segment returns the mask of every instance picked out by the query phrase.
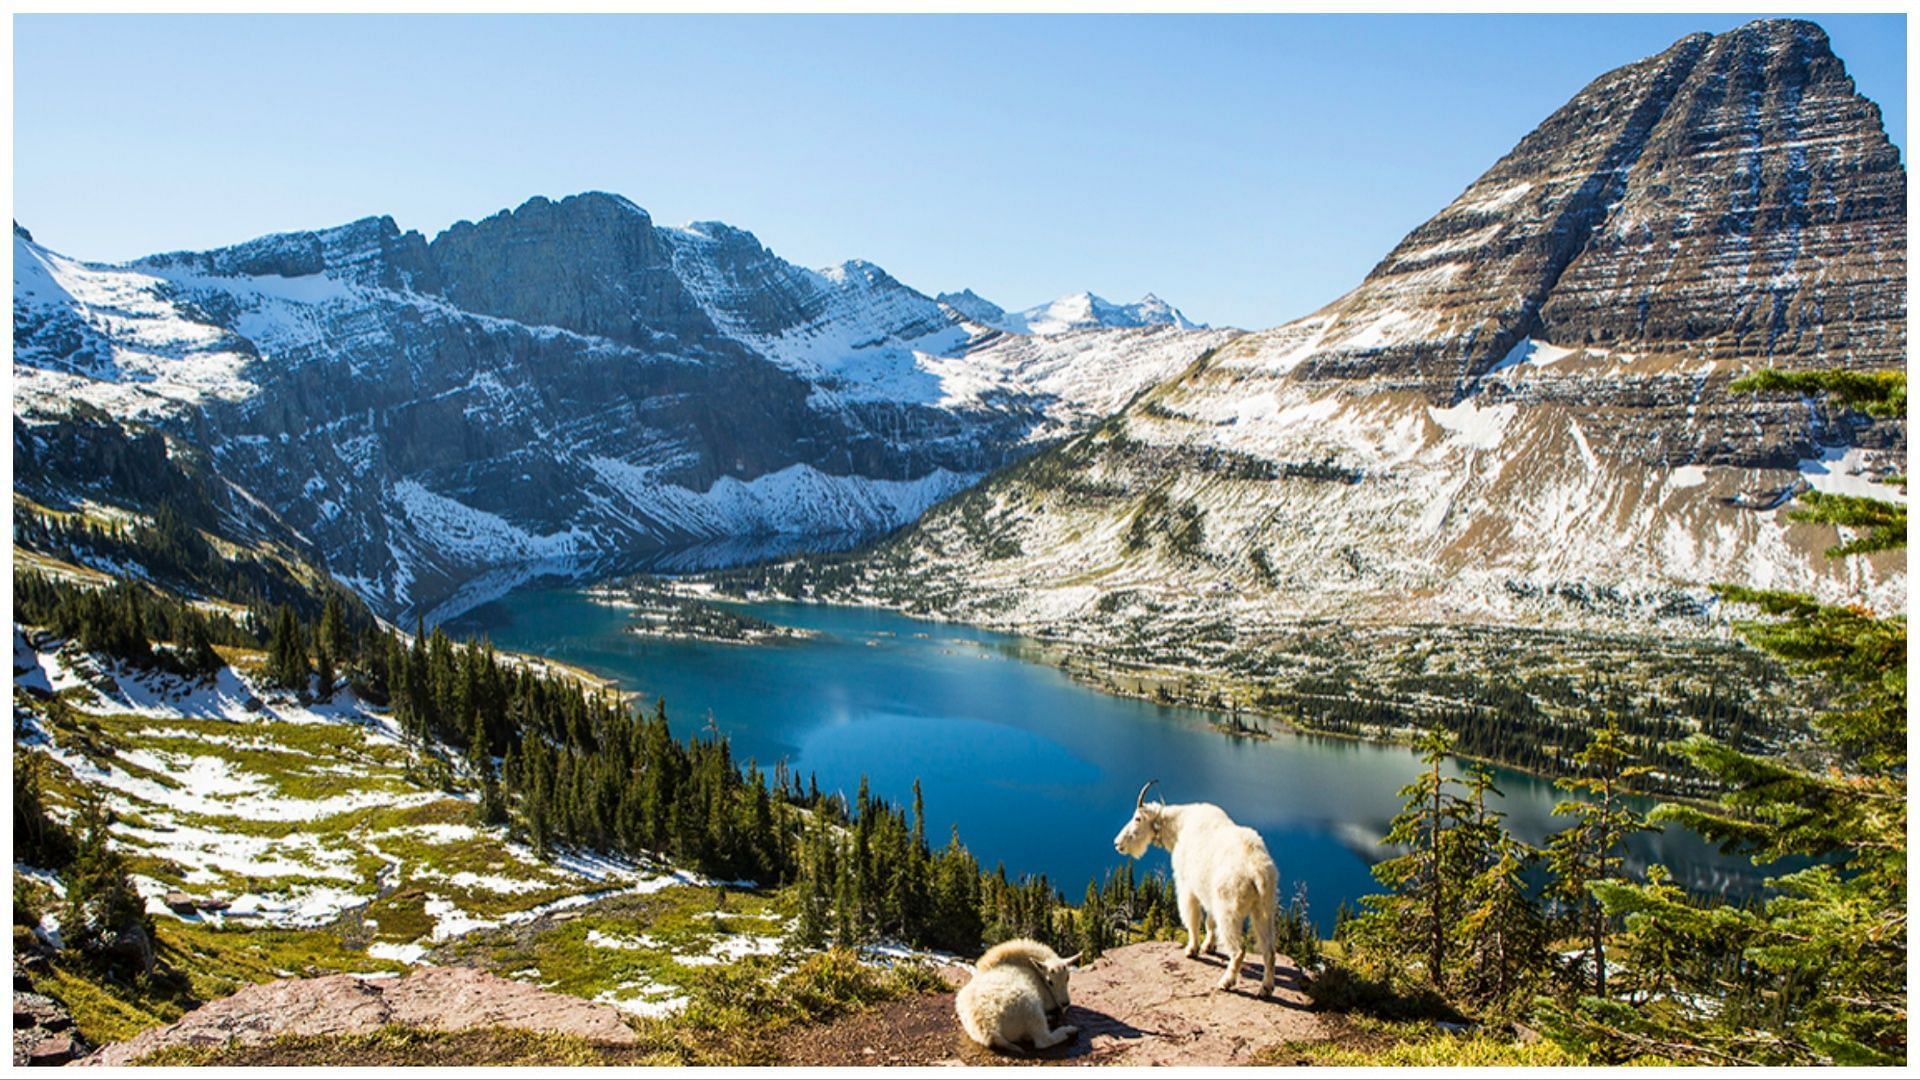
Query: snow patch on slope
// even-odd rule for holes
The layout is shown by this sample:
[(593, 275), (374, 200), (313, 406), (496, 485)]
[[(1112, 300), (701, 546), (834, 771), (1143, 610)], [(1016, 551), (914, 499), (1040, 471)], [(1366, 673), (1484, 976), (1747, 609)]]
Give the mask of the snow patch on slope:
[(1874, 469), (1870, 452), (1859, 447), (1824, 447), (1818, 459), (1801, 459), (1797, 466), (1800, 474), (1812, 488), (1825, 494), (1844, 495), (1876, 499), (1901, 504), (1907, 503), (1907, 495), (1899, 486), (1875, 482), (1877, 477), (1888, 475), (1888, 470)]

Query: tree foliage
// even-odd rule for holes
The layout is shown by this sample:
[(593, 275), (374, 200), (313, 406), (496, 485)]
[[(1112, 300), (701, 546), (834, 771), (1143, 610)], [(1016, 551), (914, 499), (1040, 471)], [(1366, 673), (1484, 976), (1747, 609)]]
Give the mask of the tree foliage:
[[(1807, 761), (1755, 755), (1698, 735), (1677, 748), (1723, 784), (1724, 792), (1713, 805), (1668, 804), (1656, 809), (1654, 819), (1682, 824), (1779, 871), (1761, 904), (1742, 906), (1685, 895), (1656, 870), (1645, 881), (1596, 884), (1592, 891), (1610, 915), (1621, 919), (1635, 981), (1630, 996), (1593, 994), (1546, 1017), (1556, 1039), (1608, 1061), (1644, 1054), (1711, 1064), (1903, 1064), (1906, 1058), (1907, 860), (1905, 618), (1782, 592), (1723, 586), (1722, 597), (1755, 607), (1761, 617), (1738, 625), (1745, 639), (1830, 684), (1836, 706), (1813, 719), (1821, 743)], [(1740, 388), (1826, 393), (1873, 416), (1905, 415), (1905, 373), (1762, 373), (1741, 382)], [(1904, 513), (1860, 500), (1810, 499), (1808, 518), (1864, 530), (1832, 552), (1837, 556), (1905, 548)]]

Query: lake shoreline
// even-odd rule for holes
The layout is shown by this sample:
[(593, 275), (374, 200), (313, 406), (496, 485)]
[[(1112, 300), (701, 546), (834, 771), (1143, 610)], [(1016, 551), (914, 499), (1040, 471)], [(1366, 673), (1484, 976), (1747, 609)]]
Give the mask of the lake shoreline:
[[(817, 632), (818, 637), (762, 649), (720, 648), (721, 643), (631, 634), (626, 613), (587, 596), (577, 582), (515, 593), (476, 621), (507, 649), (538, 653), (612, 679), (648, 706), (662, 699), (683, 736), (689, 724), (729, 737), (739, 758), (778, 763), (850, 798), (865, 779), (876, 797), (904, 806), (921, 784), (932, 835), (956, 826), (973, 850), (1017, 875), (1042, 873), (1070, 889), (1118, 869), (1109, 840), (1144, 779), (1161, 778), (1174, 801), (1213, 801), (1264, 834), (1290, 883), (1307, 883), (1321, 913), (1376, 890), (1370, 871), (1402, 788), (1420, 767), (1403, 740), (1358, 737), (1270, 719), (1265, 736), (1227, 731), (1235, 712), (1155, 700), (1147, 669), (1090, 666), (1073, 643), (1008, 634), (951, 619), (916, 616), (881, 606), (699, 595), (744, 617)], [(1684, 829), (1636, 841), (1637, 859), (1683, 868), (1693, 888), (1751, 891), (1757, 878), (1750, 868), (1730, 865)], [(1494, 762), (1517, 835), (1534, 844), (1566, 825), (1550, 811), (1563, 797), (1546, 778)], [(1446, 769), (1456, 777), (1474, 757), (1455, 754)], [(1183, 673), (1150, 669), (1174, 690)], [(1240, 710), (1241, 723), (1263, 714)], [(1035, 817), (1053, 824), (1036, 832)]]
[[(793, 604), (837, 609), (881, 611), (920, 622), (963, 627), (1014, 638), (1040, 656), (1020, 656), (1023, 661), (1057, 669), (1079, 686), (1105, 695), (1159, 706), (1184, 708), (1215, 715), (1212, 731), (1226, 739), (1271, 739), (1278, 734), (1336, 740), (1366, 745), (1412, 748), (1425, 730), (1414, 728), (1339, 731), (1301, 723), (1297, 718), (1251, 704), (1244, 707), (1216, 705), (1178, 691), (1163, 697), (1157, 692), (1192, 678), (1203, 681), (1201, 692), (1244, 689), (1244, 685), (1207, 671), (1152, 665), (1127, 665), (1104, 659), (1091, 652), (1095, 644), (1019, 633), (933, 614), (917, 613), (882, 603), (855, 603), (810, 597), (750, 596), (722, 592), (706, 582), (687, 583), (677, 579), (661, 579), (665, 590), (709, 603), (734, 605)], [(1497, 758), (1455, 750), (1450, 755), (1458, 760), (1502, 768), (1551, 783), (1570, 776)], [(1629, 784), (1622, 789), (1638, 797), (1702, 808), (1718, 806), (1713, 798), (1637, 788)], [(1256, 733), (1234, 731), (1217, 718), (1238, 721), (1243, 714), (1277, 725), (1277, 729)], [(1137, 688), (1129, 691), (1121, 682), (1132, 678)], [(777, 644), (773, 642), (750, 642), (741, 644)]]

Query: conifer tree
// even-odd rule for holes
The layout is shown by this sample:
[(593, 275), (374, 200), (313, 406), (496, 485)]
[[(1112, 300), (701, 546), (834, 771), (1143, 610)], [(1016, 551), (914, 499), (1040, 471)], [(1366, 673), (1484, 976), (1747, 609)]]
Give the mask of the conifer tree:
[(1459, 930), (1464, 956), (1460, 965), (1462, 990), (1474, 1001), (1502, 1006), (1512, 1003), (1534, 974), (1545, 968), (1547, 956), (1545, 930), (1526, 878), (1539, 854), (1510, 834), (1503, 824), (1504, 812), (1488, 806), (1487, 794), (1503, 797), (1486, 766), (1476, 763), (1468, 767), (1467, 794), (1474, 816), (1461, 828), (1467, 860), (1476, 869), (1467, 884)]
[(65, 875), (66, 894), (61, 926), (65, 942), (92, 963), (104, 969), (125, 974), (146, 975), (153, 967), (152, 926), (143, 901), (130, 880), (123, 856), (111, 845), (106, 808), (96, 799), (88, 798), (82, 805), (77, 824), (74, 858)]
[(210, 676), (218, 672), (223, 663), (216, 651), (205, 618), (191, 617), (185, 620), (181, 639), (178, 643), (178, 657), (183, 672), (190, 675)]
[(290, 606), (283, 604), (278, 609), (274, 619), (273, 630), (268, 646), (267, 680), (270, 684), (299, 691), (306, 690), (310, 671), (304, 638), (298, 617)]
[(25, 864), (44, 869), (60, 869), (69, 864), (75, 857), (75, 842), (68, 830), (48, 814), (44, 799), (43, 782), (46, 757), (42, 752), (17, 746), (14, 761), (13, 788), (13, 817), (14, 859)]
[[(1727, 600), (1752, 605), (1763, 618), (1736, 625), (1747, 641), (1822, 679), (1834, 692), (1834, 706), (1812, 721), (1828, 752), (1811, 763), (1751, 754), (1702, 734), (1675, 747), (1725, 788), (1715, 805), (1662, 804), (1653, 818), (1686, 826), (1765, 866), (1791, 860), (1799, 866), (1768, 881), (1774, 895), (1754, 908), (1689, 897), (1656, 873), (1644, 884), (1612, 883), (1593, 888), (1610, 914), (1624, 919), (1628, 941), (1650, 960), (1641, 980), (1661, 988), (1652, 1005), (1591, 997), (1545, 1018), (1555, 1039), (1609, 1060), (1642, 1053), (1711, 1064), (1905, 1064), (1906, 1056), (1907, 887), (1906, 622), (1903, 614), (1884, 615), (1783, 592), (1723, 586)], [(1904, 416), (1906, 385), (1902, 372), (1762, 372), (1735, 385), (1740, 389), (1822, 392), (1873, 416)], [(1806, 507), (1792, 515), (1856, 531), (1829, 552), (1837, 558), (1905, 548), (1904, 508), (1830, 496), (1803, 497)]]
[(1437, 987), (1446, 985), (1448, 948), (1456, 931), (1466, 883), (1474, 868), (1463, 857), (1461, 829), (1472, 817), (1471, 807), (1457, 792), (1461, 782), (1442, 771), (1453, 749), (1453, 737), (1445, 728), (1430, 728), (1416, 745), (1427, 768), (1418, 780), (1400, 790), (1404, 808), (1392, 820), (1384, 842), (1403, 849), (1402, 853), (1373, 866), (1374, 877), (1393, 892), (1364, 899), (1369, 911), (1352, 925), (1351, 932), (1388, 966), (1397, 966), (1398, 957), (1410, 952), (1424, 957), (1428, 980)]
[(1562, 904), (1563, 921), (1586, 945), (1581, 960), (1592, 969), (1594, 995), (1605, 997), (1607, 984), (1606, 939), (1612, 920), (1593, 892), (1592, 885), (1617, 879), (1624, 855), (1623, 844), (1630, 834), (1652, 828), (1623, 798), (1627, 781), (1646, 772), (1648, 767), (1626, 764), (1633, 759), (1612, 716), (1605, 727), (1593, 733), (1587, 745), (1573, 758), (1579, 774), (1555, 781), (1562, 790), (1587, 793), (1588, 798), (1564, 800), (1554, 807), (1555, 816), (1572, 816), (1576, 822), (1549, 839), (1545, 858), (1553, 877), (1549, 892)]

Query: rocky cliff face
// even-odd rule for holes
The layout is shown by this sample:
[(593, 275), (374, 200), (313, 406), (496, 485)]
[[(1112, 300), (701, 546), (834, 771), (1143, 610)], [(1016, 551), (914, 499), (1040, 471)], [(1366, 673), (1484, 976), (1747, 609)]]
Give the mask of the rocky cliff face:
[[(164, 254), (121, 267), (84, 264), (49, 251), (15, 230), (16, 442), (88, 403), (118, 418), (158, 425), (180, 444), (202, 448), (220, 475), (314, 546), (332, 571), (390, 616), (431, 609), (523, 572), (577, 569), (718, 541), (728, 553), (768, 553), (895, 528), (995, 468), (1090, 420), (1231, 335), (1142, 329), (1087, 334), (1034, 369), (1010, 359), (1023, 339), (970, 326), (873, 265), (854, 262), (816, 273), (781, 261), (746, 232), (713, 223), (665, 229), (627, 199), (593, 192), (555, 202), (542, 198), (428, 239), (379, 217), (324, 231), (273, 236), (213, 252)], [(56, 504), (69, 495), (53, 478), (20, 475), (18, 488)], [(1098, 378), (1069, 378), (1079, 353), (1098, 366)]]
[(1102, 640), (1190, 640), (1198, 627), (1236, 649), (1277, 624), (1312, 619), (1698, 625), (1710, 608), (1709, 582), (1743, 581), (1896, 607), (1904, 601), (1904, 560), (1825, 560), (1834, 530), (1788, 523), (1784, 505), (1807, 487), (1905, 497), (1870, 480), (1898, 468), (1905, 424), (1871, 422), (1805, 401), (1729, 394), (1731, 380), (1760, 366), (1888, 369), (1905, 361), (1905, 172), (1872, 103), (1860, 97), (1815, 25), (1767, 20), (1718, 37), (1692, 35), (1657, 56), (1602, 75), (1389, 254), (1353, 292), (1298, 322), (1233, 341), (1104, 424), (933, 513), (870, 565), (865, 594), (914, 598), (963, 617)]

